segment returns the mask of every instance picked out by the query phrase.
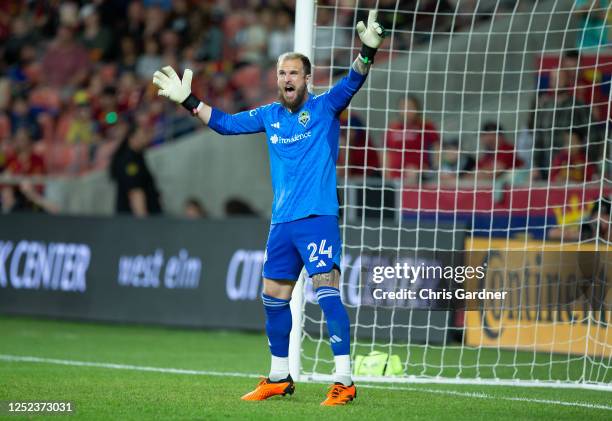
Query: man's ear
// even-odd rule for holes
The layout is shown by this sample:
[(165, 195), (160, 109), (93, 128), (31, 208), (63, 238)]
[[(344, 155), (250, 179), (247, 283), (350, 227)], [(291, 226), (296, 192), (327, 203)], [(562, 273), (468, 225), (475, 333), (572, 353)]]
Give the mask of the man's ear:
[(306, 74), (306, 84), (307, 86), (311, 84), (312, 78), (312, 74), (308, 74), (307, 76)]

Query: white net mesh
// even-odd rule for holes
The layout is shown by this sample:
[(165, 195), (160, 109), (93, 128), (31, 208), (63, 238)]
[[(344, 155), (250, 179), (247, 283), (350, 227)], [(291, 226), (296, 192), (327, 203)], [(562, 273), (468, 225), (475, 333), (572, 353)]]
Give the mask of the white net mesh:
[[(610, 76), (612, 72), (612, 14), (609, 1), (396, 0), (378, 1), (339, 0), (316, 3), (314, 34), (314, 89), (322, 92), (348, 71), (360, 45), (353, 28), (375, 6), (388, 33), (366, 83), (343, 116), (338, 182), (342, 200), (342, 231), (344, 242), (342, 293), (352, 320), (352, 357), (357, 363), (372, 362), (358, 373), (381, 381), (493, 381), (610, 387), (612, 379), (611, 285), (609, 224), (610, 208), (605, 199), (612, 193), (610, 131)], [(414, 266), (445, 263), (476, 265), (486, 261), (489, 266), (484, 285), (467, 281), (461, 288), (493, 287), (498, 281), (510, 298), (494, 303), (482, 301), (471, 309), (462, 299), (373, 300), (370, 286), (373, 266), (408, 263)], [(307, 282), (302, 344), (302, 373), (311, 379), (331, 374), (333, 363), (325, 323)], [(454, 291), (440, 280), (420, 279), (411, 284), (395, 277), (392, 289)], [(376, 358), (360, 359), (373, 351), (380, 351), (388, 372), (376, 373)]]

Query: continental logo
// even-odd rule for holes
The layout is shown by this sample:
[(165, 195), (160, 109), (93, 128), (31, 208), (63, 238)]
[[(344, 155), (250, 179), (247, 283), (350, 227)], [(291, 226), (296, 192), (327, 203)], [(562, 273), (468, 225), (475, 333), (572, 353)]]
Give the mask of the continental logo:
[(582, 252), (509, 252), (491, 251), (482, 263), (488, 265), (487, 276), (478, 281), (479, 289), (507, 292), (505, 301), (484, 301), (479, 305), (483, 330), (488, 337), (497, 338), (502, 334), (504, 324), (517, 322), (560, 323), (589, 323), (589, 318), (584, 316), (586, 311), (595, 311), (599, 317), (590, 318), (590, 323), (606, 324), (610, 322), (608, 309), (612, 308), (612, 303), (605, 301), (610, 283), (606, 278), (612, 275), (607, 273), (607, 253)]
[(504, 246), (518, 251), (494, 250), (489, 251), (475, 250), (466, 250), (466, 265), (487, 265), (487, 275), (481, 279), (469, 279), (466, 283), (466, 289), (473, 290), (507, 291), (506, 299), (501, 302), (493, 300), (475, 300), (466, 303), (466, 343), (471, 346), (488, 346), (515, 349), (537, 350), (552, 352), (612, 356), (612, 331), (607, 328), (612, 321), (612, 252), (591, 250), (549, 251), (518, 250), (526, 245), (518, 242)]

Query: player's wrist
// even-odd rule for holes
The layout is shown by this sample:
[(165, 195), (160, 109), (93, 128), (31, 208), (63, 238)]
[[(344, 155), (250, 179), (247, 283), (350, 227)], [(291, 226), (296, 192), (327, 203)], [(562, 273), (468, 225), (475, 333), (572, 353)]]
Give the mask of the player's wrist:
[(366, 45), (367, 44), (362, 44), (362, 47), (360, 52), (359, 55), (360, 60), (365, 64), (370, 64), (374, 61), (374, 57), (377, 51), (377, 48), (373, 48)]
[(196, 116), (200, 110), (201, 110), (203, 106), (203, 102), (200, 100), (194, 95), (190, 93), (189, 96), (180, 104), (184, 107), (191, 113)]

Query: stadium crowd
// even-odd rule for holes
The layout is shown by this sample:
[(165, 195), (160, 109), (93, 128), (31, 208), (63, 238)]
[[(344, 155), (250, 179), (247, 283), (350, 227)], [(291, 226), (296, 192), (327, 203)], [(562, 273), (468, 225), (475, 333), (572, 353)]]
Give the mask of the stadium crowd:
[[(0, 172), (13, 175), (76, 174), (107, 168), (129, 132), (138, 134), (147, 148), (159, 145), (201, 127), (183, 110), (160, 100), (150, 82), (153, 71), (167, 64), (179, 69), (189, 67), (203, 83), (193, 83), (194, 93), (227, 112), (237, 112), (276, 99), (275, 57), (293, 48), (294, 1), (286, 0), (228, 0), (224, 1), (164, 0), (51, 1), (35, 0), (0, 3)], [(527, 169), (530, 179), (564, 183), (594, 181), (603, 170), (595, 164), (602, 161), (605, 122), (610, 114), (605, 84), (594, 86), (593, 77), (580, 69), (577, 51), (566, 53), (557, 70), (544, 77), (528, 123), (514, 143), (496, 120), (483, 124), (478, 155), (462, 153), (461, 140), (455, 137), (442, 138), (436, 126), (421, 109), (420, 99), (411, 95), (398, 103), (399, 115), (389, 125), (387, 133), (368, 147), (365, 125), (357, 115), (342, 115), (352, 129), (342, 131), (339, 175), (383, 177), (412, 184), (424, 181), (446, 184), (476, 176), (490, 177), (517, 168)], [(456, 1), (419, 1), (419, 9), (398, 14), (395, 24), (398, 48), (410, 49), (417, 42), (428, 41), (434, 31), (447, 34), (473, 22), (460, 19), (472, 12), (479, 2), (463, 2), (457, 19), (448, 19), (457, 7)], [(315, 45), (351, 44), (350, 39), (338, 40), (345, 32), (331, 30), (332, 26), (352, 28), (353, 12), (350, 7), (325, 7), (329, 2), (319, 1)], [(54, 210), (45, 203), (41, 188), (26, 183), (1, 188), (3, 210), (32, 207)], [(327, 49), (317, 47), (316, 68), (328, 77), (343, 69), (334, 67), (349, 50), (335, 49), (333, 58)], [(381, 0), (379, 8), (395, 8), (396, 0)], [(343, 0), (339, 6), (352, 4), (351, 0)], [(432, 20), (435, 11), (442, 18)], [(484, 19), (491, 16), (484, 13), (477, 15)], [(511, 2), (500, 3), (511, 8)]]

